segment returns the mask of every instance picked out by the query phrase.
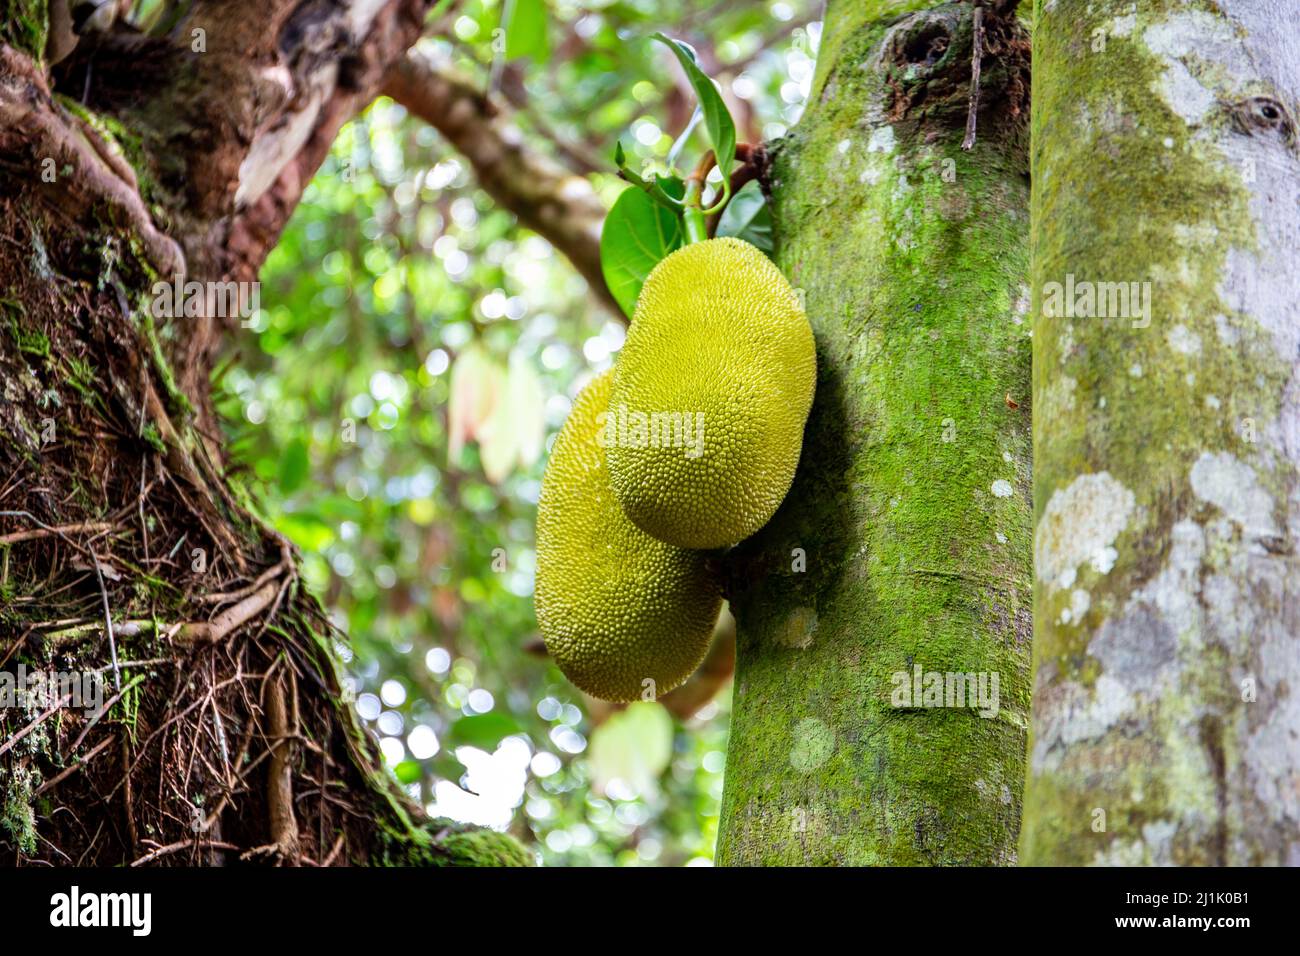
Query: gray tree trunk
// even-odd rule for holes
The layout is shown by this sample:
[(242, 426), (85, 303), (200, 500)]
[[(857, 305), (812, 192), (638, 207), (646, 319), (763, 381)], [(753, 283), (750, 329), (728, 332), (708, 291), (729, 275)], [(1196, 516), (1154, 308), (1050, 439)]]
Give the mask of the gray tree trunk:
[[(1216, 3), (1039, 0), (1034, 39), (1033, 171), (1035, 328), (1036, 682), (1021, 858), (1030, 864), (1300, 864), (1300, 602), (1296, 601), (1297, 537), (1300, 536), (1300, 157), (1297, 155), (1295, 107), (1300, 102), (1300, 46), (1296, 45), (1294, 2), (1222, 0)], [(1126, 283), (1100, 292), (1091, 303), (1084, 283)]]
[[(1022, 27), (988, 14), (977, 144), (962, 151), (971, 77), (972, 7), (960, 4), (830, 2), (807, 116), (773, 148), (767, 183), (773, 197), (778, 263), (804, 295), (819, 347), (817, 395), (795, 484), (777, 517), (735, 555), (733, 606), (738, 622), (738, 666), (719, 843), (722, 864), (995, 864), (1015, 860), (1029, 694), (1031, 524), (1026, 146), (1028, 43)], [(911, 692), (915, 673), (970, 676), (999, 695), (982, 717), (964, 693), (946, 707)]]

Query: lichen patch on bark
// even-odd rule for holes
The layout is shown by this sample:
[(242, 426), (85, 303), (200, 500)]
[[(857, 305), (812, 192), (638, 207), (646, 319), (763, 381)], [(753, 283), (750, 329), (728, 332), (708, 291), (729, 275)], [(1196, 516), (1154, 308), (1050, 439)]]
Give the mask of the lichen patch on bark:
[(1127, 526), (1135, 508), (1135, 498), (1132, 492), (1107, 472), (1081, 475), (1049, 500), (1037, 527), (1035, 541), (1035, 562), (1037, 579), (1050, 591), (1071, 587), (1085, 563), (1097, 574), (1106, 574), (1114, 564), (1118, 553), (1114, 546), (1116, 539)]
[[(1030, 863), (1282, 863), (1300, 856), (1300, 812), (1279, 793), (1300, 791), (1300, 738), (1284, 736), (1300, 655), (1300, 610), (1291, 592), (1300, 528), (1300, 278), (1291, 261), (1300, 238), (1300, 171), (1292, 107), (1300, 93), (1300, 66), (1276, 27), (1287, 5), (1273, 1), (1100, 0), (1086, 6), (1038, 1), (1035, 20), (1034, 187), (1035, 397), (1042, 414), (1035, 421), (1036, 586), (1033, 742), (1021, 852)], [(1080, 281), (1150, 283), (1150, 316), (1066, 317), (1042, 312), (1043, 288), (1070, 275)], [(1109, 568), (1103, 576), (1085, 559), (1099, 547)], [(1102, 501), (1086, 504), (1078, 483), (1086, 477)], [(1074, 590), (1090, 595), (1079, 615)]]

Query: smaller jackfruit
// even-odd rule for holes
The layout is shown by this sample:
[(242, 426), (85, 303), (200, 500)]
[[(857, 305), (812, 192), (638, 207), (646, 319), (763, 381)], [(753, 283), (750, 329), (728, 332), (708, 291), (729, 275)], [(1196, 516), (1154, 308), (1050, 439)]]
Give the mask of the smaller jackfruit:
[(757, 247), (730, 237), (689, 244), (666, 257), (653, 269), (643, 285), (615, 375), (610, 402), (609, 470), (613, 489), (629, 518), (649, 534), (680, 547), (710, 549), (736, 544), (767, 524), (790, 488), (800, 456), (804, 426), (812, 404), (816, 380), (815, 343), (799, 298), (776, 266)]
[(721, 604), (721, 584), (707, 564), (708, 554), (678, 548), (651, 537), (628, 521), (611, 490), (601, 436), (612, 383), (612, 371), (594, 379), (577, 397), (574, 407), (556, 439), (545, 471), (538, 505), (535, 607), (546, 648), (568, 679), (591, 696), (619, 702), (641, 699), (648, 688), (657, 697), (680, 685), (698, 666), (708, 647)]

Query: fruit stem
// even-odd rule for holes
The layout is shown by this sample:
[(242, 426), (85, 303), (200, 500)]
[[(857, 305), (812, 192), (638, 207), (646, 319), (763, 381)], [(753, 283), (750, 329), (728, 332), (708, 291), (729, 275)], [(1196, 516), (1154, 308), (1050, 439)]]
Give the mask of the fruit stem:
[(691, 244), (709, 239), (705, 215), (701, 207), (704, 184), (708, 174), (715, 164), (714, 153), (710, 150), (705, 155), (690, 176), (686, 179), (683, 201), (683, 222), (685, 234), (685, 244)]
[(709, 239), (706, 221), (703, 212), (698, 205), (684, 207), (682, 212), (685, 235), (685, 244), (691, 244)]

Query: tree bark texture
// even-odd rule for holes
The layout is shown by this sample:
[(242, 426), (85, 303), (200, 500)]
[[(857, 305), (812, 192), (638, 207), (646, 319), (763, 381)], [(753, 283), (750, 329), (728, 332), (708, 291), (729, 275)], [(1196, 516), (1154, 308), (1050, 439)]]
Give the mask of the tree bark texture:
[(317, 602), (298, 585), (297, 558), (288, 542), (261, 521), (243, 485), (228, 474), (209, 392), (212, 357), (234, 315), (154, 316), (149, 306), (155, 281), (252, 281), (340, 127), (375, 96), (386, 72), (420, 35), (430, 3), (402, 0), (305, 4), (280, 0), (194, 0), (175, 29), (161, 37), (117, 32), (85, 39), (51, 72), (43, 67), (46, 3), (9, 0), (0, 6), (0, 407), (0, 670), (33, 669), (97, 673), (107, 681), (107, 713), (31, 704), (0, 710), (0, 850), (6, 862), (99, 865), (279, 863), (313, 865), (357, 863), (484, 864), (527, 862), (527, 853), (509, 836), (428, 819), (391, 778), (342, 690), (331, 627)]
[[(1036, 561), (1034, 711), (1021, 858), (1034, 864), (1300, 864), (1300, 620), (1296, 550), (1300, 529), (1300, 269), (1300, 156), (1295, 135), (1300, 73), (1294, 4), (1275, 0), (1077, 2), (1041, 0), (1036, 5), (1032, 120)], [(1125, 308), (1098, 284), (1123, 283), (1150, 307)]]
[[(1029, 697), (1030, 615), (1030, 352), (1027, 177), (1028, 38), (1016, 20), (986, 9), (977, 144), (961, 150), (970, 100), (973, 9), (967, 3), (832, 2), (828, 6), (812, 95), (798, 127), (770, 147), (765, 182), (772, 199), (778, 263), (805, 300), (819, 348), (817, 393), (794, 486), (774, 520), (733, 555), (732, 606), (738, 620), (738, 662), (719, 846), (723, 864), (997, 864), (1015, 861)], [(996, 715), (910, 696), (917, 672), (999, 679)]]

